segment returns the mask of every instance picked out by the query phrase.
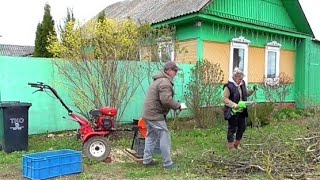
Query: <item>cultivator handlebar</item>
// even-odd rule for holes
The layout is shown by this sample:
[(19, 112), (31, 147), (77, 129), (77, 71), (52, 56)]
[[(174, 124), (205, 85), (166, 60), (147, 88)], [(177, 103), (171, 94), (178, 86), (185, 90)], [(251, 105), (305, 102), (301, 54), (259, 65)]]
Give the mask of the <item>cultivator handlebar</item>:
[(29, 83), (27, 84), (34, 88), (38, 88), (39, 89), (33, 92), (34, 93), (40, 91), (45, 91), (43, 90), (48, 89), (56, 96), (54, 97), (58, 98), (62, 105), (65, 107), (69, 114), (70, 115), (72, 114), (72, 110), (68, 107), (60, 97), (55, 89), (48, 85), (43, 83), (44, 82), (39, 82), (35, 83)]
[(41, 82), (37, 82), (39, 83), (28, 83), (28, 85), (30, 85), (32, 87), (42, 88), (44, 84)]
[(134, 125), (132, 128), (111, 128), (110, 131), (138, 131), (139, 130), (138, 127)]

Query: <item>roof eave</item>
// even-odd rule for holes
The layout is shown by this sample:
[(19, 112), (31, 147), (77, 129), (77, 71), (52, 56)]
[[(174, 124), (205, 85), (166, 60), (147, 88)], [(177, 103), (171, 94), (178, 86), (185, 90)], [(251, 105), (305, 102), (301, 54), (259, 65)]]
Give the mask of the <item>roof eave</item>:
[[(296, 14), (301, 14), (301, 19), (299, 20), (306, 24), (303, 24), (302, 26), (305, 27), (306, 27), (306, 31), (302, 33), (305, 33), (310, 35), (314, 38), (315, 37), (311, 27), (307, 19), (303, 10), (300, 2), (297, 0), (291, 1), (283, 1), (283, 5), (290, 17), (293, 17), (295, 13)], [(292, 6), (290, 6), (290, 4), (287, 3), (296, 3), (295, 5), (299, 8), (293, 8), (297, 11), (292, 12)], [(299, 23), (298, 26), (295, 22), (296, 27), (301, 27), (301, 23), (300, 25)], [(297, 21), (299, 21), (298, 19)]]
[(302, 12), (304, 18), (307, 24), (308, 28), (311, 33), (312, 37), (315, 38), (314, 32), (313, 31), (308, 20), (307, 19), (305, 14), (303, 10), (300, 2), (298, 1), (299, 6)]
[(152, 26), (156, 27), (160, 27), (166, 25), (172, 25), (183, 24), (183, 23), (198, 19), (199, 19), (199, 14), (198, 12), (194, 12), (196, 13), (188, 14), (186, 15), (173, 18), (163, 21), (155, 23), (152, 23)]
[(236, 26), (244, 28), (252, 29), (260, 31), (262, 31), (279, 34), (285, 35), (298, 38), (310, 38), (310, 35), (299, 32), (294, 32), (281, 30), (263, 26), (258, 25), (254, 24), (244, 23), (246, 22), (237, 21), (229, 19), (219, 17), (211, 15), (203, 14), (199, 14), (199, 18), (207, 21), (211, 21), (220, 23), (227, 24), (232, 26)]

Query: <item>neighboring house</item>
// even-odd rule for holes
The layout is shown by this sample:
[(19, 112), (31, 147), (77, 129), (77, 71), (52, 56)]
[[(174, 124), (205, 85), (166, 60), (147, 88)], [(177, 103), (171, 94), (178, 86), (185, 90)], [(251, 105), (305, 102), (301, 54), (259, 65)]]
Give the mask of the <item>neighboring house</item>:
[(176, 30), (176, 35), (175, 40), (179, 47), (186, 49), (188, 53), (184, 54), (177, 53), (172, 45), (172, 40), (168, 41), (166, 45), (169, 59), (185, 63), (195, 63), (196, 61), (206, 59), (214, 63), (219, 63), (225, 74), (226, 80), (232, 76), (232, 70), (236, 67), (242, 69), (247, 76), (245, 80), (250, 83), (278, 83), (278, 78), (280, 73), (284, 73), (288, 76), (293, 79), (292, 83), (295, 87), (295, 95), (290, 101), (297, 101), (299, 97), (320, 101), (320, 82), (316, 78), (320, 71), (320, 46), (318, 41), (314, 40), (314, 35), (307, 20), (298, 0), (196, 0), (125, 0), (106, 7), (103, 11), (108, 18), (123, 19), (128, 17), (141, 22), (148, 22), (157, 27), (164, 25), (175, 26)]
[(0, 44), (0, 56), (12, 56), (23, 57), (32, 56), (32, 55), (34, 52), (34, 46), (28, 46), (14, 45)]

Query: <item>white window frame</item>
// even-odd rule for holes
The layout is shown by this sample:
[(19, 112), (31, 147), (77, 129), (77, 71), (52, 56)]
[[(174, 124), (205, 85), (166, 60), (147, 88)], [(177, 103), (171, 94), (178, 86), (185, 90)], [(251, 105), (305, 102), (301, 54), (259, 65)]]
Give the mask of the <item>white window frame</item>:
[[(279, 84), (280, 66), (280, 56), (281, 52), (280, 50), (282, 45), (275, 41), (274, 41), (267, 43), (267, 44), (265, 48), (265, 84), (268, 85), (275, 85)], [(276, 54), (276, 74), (275, 78), (269, 78), (267, 77), (268, 73), (268, 53), (271, 52), (275, 52)]]
[[(162, 58), (162, 51), (161, 51), (163, 46), (167, 45), (171, 46), (171, 50), (172, 49), (170, 57), (170, 61), (175, 61), (175, 46), (174, 42), (171, 37), (163, 37), (165, 38), (161, 37), (163, 38), (158, 38), (157, 40), (157, 44), (158, 50), (157, 48), (158, 57), (160, 61), (160, 62), (164, 62)], [(141, 47), (139, 50), (139, 60), (142, 61), (143, 59), (143, 51)]]
[(171, 51), (170, 58), (171, 61), (174, 61), (175, 57), (174, 58), (175, 52), (174, 54), (175, 49), (174, 48), (174, 44), (172, 40), (168, 41), (162, 42), (157, 43), (159, 44), (158, 49), (159, 58), (161, 61), (162, 63), (164, 59), (162, 59), (162, 53), (161, 49), (162, 50), (165, 45), (166, 48), (170, 47)]
[(170, 60), (173, 61), (175, 60), (175, 51), (174, 42), (171, 37), (167, 37), (163, 38), (159, 38), (158, 41), (158, 55), (161, 62), (164, 62), (162, 58), (162, 51), (161, 51), (163, 47), (163, 46), (167, 46), (171, 47), (172, 52), (171, 50), (170, 54), (171, 52), (171, 56)]
[(241, 36), (237, 38), (233, 38), (231, 42), (230, 48), (230, 52), (229, 69), (229, 78), (231, 81), (233, 72), (234, 69), (233, 66), (233, 61), (234, 49), (243, 49), (244, 51), (244, 66), (243, 73), (245, 74), (244, 79), (247, 84), (248, 82), (248, 51), (249, 45), (251, 42), (251, 41), (247, 39), (242, 36)]

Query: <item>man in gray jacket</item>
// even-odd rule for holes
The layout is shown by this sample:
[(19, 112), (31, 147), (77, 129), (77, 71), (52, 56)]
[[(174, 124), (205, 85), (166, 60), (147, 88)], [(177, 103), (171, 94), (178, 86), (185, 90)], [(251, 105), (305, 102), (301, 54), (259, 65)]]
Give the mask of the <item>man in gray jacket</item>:
[(156, 163), (152, 158), (152, 154), (155, 147), (157, 141), (160, 141), (160, 149), (162, 154), (163, 160), (163, 166), (168, 169), (175, 167), (171, 159), (171, 140), (168, 128), (166, 122), (166, 117), (170, 109), (177, 110), (186, 108), (185, 104), (174, 101), (173, 97), (174, 93), (173, 86), (173, 79), (176, 75), (179, 69), (177, 65), (172, 61), (170, 61), (165, 64), (163, 71), (153, 77), (153, 82), (149, 89), (145, 100), (142, 118), (146, 121), (147, 129), (147, 134), (145, 142), (145, 146), (143, 160), (143, 164), (147, 166), (151, 165), (155, 165)]

